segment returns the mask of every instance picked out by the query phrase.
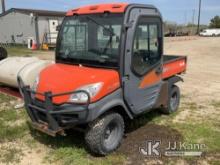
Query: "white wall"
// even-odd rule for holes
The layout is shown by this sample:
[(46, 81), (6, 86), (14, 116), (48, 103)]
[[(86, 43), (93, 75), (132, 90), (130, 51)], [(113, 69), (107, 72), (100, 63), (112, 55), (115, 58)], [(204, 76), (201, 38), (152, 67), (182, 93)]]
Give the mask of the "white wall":
[(15, 42), (18, 43), (27, 43), (27, 39), (32, 36), (35, 40), (35, 26), (34, 19), (27, 14), (20, 13), (16, 12), (12, 12), (0, 17), (0, 43), (11, 43), (12, 41), (12, 36), (14, 36)]
[(45, 33), (49, 33), (49, 22), (50, 18), (52, 20), (58, 20), (59, 22), (59, 24), (61, 24), (63, 19), (63, 17), (53, 17), (39, 16), (38, 21), (39, 37), (40, 43), (42, 43), (43, 37)]

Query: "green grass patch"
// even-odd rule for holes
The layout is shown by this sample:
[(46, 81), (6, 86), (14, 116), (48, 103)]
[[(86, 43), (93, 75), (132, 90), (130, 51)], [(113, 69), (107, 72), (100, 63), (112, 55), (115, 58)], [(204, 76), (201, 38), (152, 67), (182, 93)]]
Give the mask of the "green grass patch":
[(68, 146), (70, 147), (60, 147), (59, 149), (53, 150), (50, 152), (46, 158), (48, 162), (52, 163), (59, 162), (66, 165), (72, 164), (79, 165), (89, 164), (89, 160), (90, 161), (86, 156), (87, 155), (84, 149), (80, 149), (73, 146)]
[(215, 107), (216, 108), (220, 108), (220, 101), (213, 100), (211, 103), (211, 105)]
[(171, 126), (180, 131), (184, 137), (185, 142), (190, 143), (194, 143), (205, 144), (206, 146), (206, 151), (211, 152), (220, 152), (220, 140), (219, 142), (220, 137), (220, 133), (213, 125), (213, 124), (207, 122), (207, 123), (202, 124), (192, 123), (179, 124), (173, 125)]
[(13, 146), (14, 147), (8, 146), (10, 147), (1, 147), (0, 150), (1, 151), (0, 158), (0, 162), (6, 164), (12, 164), (19, 163), (21, 158), (23, 155), (23, 153), (21, 149), (18, 149)]
[(220, 160), (213, 160), (209, 161), (210, 164), (213, 165), (220, 165)]
[(19, 138), (25, 137), (24, 136), (27, 132), (27, 128), (28, 128), (26, 124), (27, 123), (24, 123), (18, 126), (14, 126), (14, 127), (12, 126), (8, 127), (10, 126), (1, 123), (0, 126), (1, 130), (0, 128), (0, 142), (5, 142), (17, 140)]
[(13, 109), (6, 109), (1, 111), (0, 112), (0, 119), (1, 123), (7, 122), (11, 122), (9, 121), (13, 122), (18, 119), (19, 119), (20, 114), (18, 113), (19, 112)]
[(0, 104), (3, 103), (8, 102), (12, 100), (15, 100), (15, 98), (11, 96), (1, 93), (0, 94)]
[(120, 155), (112, 154), (105, 157), (93, 157), (83, 148), (77, 148), (73, 146), (71, 147), (62, 147), (58, 149), (54, 150), (51, 151), (45, 159), (46, 162), (53, 163), (58, 163), (64, 165), (83, 165), (87, 164), (94, 165), (108, 165), (117, 164), (119, 165), (124, 163), (125, 159), (126, 158), (122, 155)]
[(5, 48), (7, 49), (9, 57), (10, 56), (27, 56), (32, 54), (33, 52), (33, 51), (25, 47), (19, 46), (13, 46)]
[(25, 121), (26, 119), (26, 114), (24, 110), (16, 110), (11, 106), (9, 102), (15, 100), (15, 98), (7, 95), (3, 94), (0, 93), (0, 107), (2, 103), (7, 103), (4, 108), (1, 109), (0, 114), (0, 142), (8, 141), (12, 141), (23, 136), (27, 130), (27, 124), (23, 122), (20, 122), (20, 125), (19, 122), (20, 121)]
[(198, 107), (197, 103), (193, 102), (188, 102), (190, 103), (185, 103), (183, 106), (183, 108), (187, 108), (193, 111), (198, 109)]

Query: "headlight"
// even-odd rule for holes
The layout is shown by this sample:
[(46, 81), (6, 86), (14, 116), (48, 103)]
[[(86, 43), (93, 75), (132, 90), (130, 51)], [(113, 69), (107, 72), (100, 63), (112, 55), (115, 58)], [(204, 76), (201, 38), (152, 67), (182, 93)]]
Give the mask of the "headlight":
[[(91, 98), (95, 97), (98, 93), (102, 87), (103, 85), (103, 83), (101, 82), (99, 83), (98, 83), (87, 85), (77, 89), (76, 91), (84, 91), (88, 92), (88, 93), (90, 97)], [(69, 101), (75, 103), (86, 103), (88, 100), (89, 99), (87, 94), (83, 92), (78, 92), (80, 93), (75, 93), (70, 96)]]
[(40, 78), (38, 77), (40, 76), (37, 76), (33, 84), (32, 89), (34, 91), (36, 91), (39, 83)]

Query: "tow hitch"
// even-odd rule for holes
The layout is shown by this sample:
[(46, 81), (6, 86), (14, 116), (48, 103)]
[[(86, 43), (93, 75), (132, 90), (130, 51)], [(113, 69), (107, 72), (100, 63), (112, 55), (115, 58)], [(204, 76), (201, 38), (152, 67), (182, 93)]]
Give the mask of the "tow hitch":
[(31, 123), (33, 128), (41, 132), (46, 133), (46, 134), (54, 137), (58, 134), (62, 136), (66, 136), (65, 131), (62, 129), (56, 131), (50, 130), (47, 123), (42, 124), (34, 122)]

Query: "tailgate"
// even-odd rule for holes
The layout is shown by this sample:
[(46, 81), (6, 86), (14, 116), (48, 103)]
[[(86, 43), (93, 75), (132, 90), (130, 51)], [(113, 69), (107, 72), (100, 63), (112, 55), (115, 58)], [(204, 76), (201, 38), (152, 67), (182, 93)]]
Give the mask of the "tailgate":
[(176, 56), (164, 55), (163, 73), (162, 78), (165, 79), (166, 79), (175, 75), (180, 74), (186, 71), (187, 61), (187, 57), (185, 56)]

